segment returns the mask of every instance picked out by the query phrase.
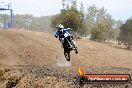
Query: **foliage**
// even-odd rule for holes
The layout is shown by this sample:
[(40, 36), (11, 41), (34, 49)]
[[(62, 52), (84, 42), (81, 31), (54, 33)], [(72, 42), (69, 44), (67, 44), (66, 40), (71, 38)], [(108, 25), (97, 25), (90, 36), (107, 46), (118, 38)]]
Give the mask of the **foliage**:
[(112, 18), (110, 14), (106, 13), (107, 10), (103, 7), (104, 8), (99, 8), (94, 5), (89, 7), (87, 12), (86, 14), (86, 18), (87, 30), (89, 33), (90, 35), (91, 33), (91, 39), (94, 40), (102, 41), (104, 40), (115, 39), (115, 38), (118, 34), (117, 29), (118, 31), (118, 26), (117, 24), (114, 28), (114, 25), (116, 21), (113, 19)]
[(83, 20), (84, 16), (83, 13), (83, 9), (82, 7), (80, 12), (77, 8), (77, 4), (76, 0), (70, 0), (72, 1), (69, 0), (69, 1), (71, 4), (71, 7), (70, 4), (67, 4), (66, 4), (65, 0), (62, 1), (64, 1), (63, 4), (63, 9), (62, 9), (60, 14), (57, 15), (52, 17), (51, 23), (52, 27), (55, 27), (59, 24), (63, 24), (64, 26), (64, 27), (68, 28), (69, 27), (73, 29), (75, 31), (81, 34), (83, 34), (84, 33), (86, 29), (85, 22)]
[(92, 29), (92, 32), (91, 30), (92, 35), (91, 39), (94, 40), (101, 41), (105, 39), (104, 37), (106, 32), (108, 31), (104, 28), (106, 27), (101, 24), (98, 24), (97, 26)]
[[(34, 31), (48, 32), (52, 32), (50, 25), (51, 19), (51, 18), (52, 17), (48, 16), (34, 17), (33, 15), (29, 15), (29, 14), (24, 15), (16, 14), (17, 15), (13, 15), (13, 28), (20, 29), (24, 29)], [(9, 16), (10, 15), (2, 14), (0, 16), (1, 17), (0, 24), (1, 28), (3, 28), (4, 22), (4, 18), (6, 18), (6, 28), (8, 26)]]
[(124, 45), (129, 49), (131, 48), (132, 44), (132, 18), (128, 19), (120, 28), (120, 32), (121, 31), (118, 38), (117, 37), (118, 42), (122, 43)]
[(0, 28), (4, 28), (4, 21), (6, 23), (5, 26), (6, 29), (8, 26), (8, 24), (10, 20), (9, 21), (9, 16), (6, 14), (0, 14)]
[(49, 16), (35, 17), (31, 15), (17, 15), (14, 17), (14, 21), (13, 24), (14, 22), (14, 27), (17, 28), (18, 27), (19, 28), (23, 28), (29, 30), (36, 31), (47, 32), (51, 32), (50, 28), (51, 30), (49, 23), (50, 25), (50, 17)]

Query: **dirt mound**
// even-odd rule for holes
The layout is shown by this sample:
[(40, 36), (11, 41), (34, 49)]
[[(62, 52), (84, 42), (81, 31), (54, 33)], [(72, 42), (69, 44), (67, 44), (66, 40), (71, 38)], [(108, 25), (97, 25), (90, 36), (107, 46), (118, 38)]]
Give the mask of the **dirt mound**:
[(52, 35), (44, 33), (31, 32), (19, 31), (10, 31), (0, 30), (0, 60), (0, 64), (13, 65), (33, 64), (37, 64), (41, 65), (50, 64), (52, 65), (54, 62), (58, 53), (61, 48), (59, 47), (59, 43)]

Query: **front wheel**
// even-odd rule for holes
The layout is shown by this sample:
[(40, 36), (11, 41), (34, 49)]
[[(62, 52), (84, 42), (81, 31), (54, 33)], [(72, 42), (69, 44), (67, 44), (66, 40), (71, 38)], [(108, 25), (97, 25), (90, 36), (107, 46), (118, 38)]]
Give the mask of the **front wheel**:
[(73, 49), (76, 54), (78, 54), (78, 51), (75, 43), (72, 39), (71, 44), (73, 45)]
[(78, 51), (76, 47), (74, 50), (77, 55), (78, 53)]

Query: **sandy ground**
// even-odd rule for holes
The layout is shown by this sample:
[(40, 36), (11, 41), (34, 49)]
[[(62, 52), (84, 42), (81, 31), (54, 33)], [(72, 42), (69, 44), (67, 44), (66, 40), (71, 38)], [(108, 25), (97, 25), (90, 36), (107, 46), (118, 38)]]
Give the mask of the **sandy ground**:
[[(76, 55), (72, 50), (71, 55), (71, 61), (69, 62), (66, 61), (64, 56), (63, 55), (63, 50), (60, 43), (58, 39), (54, 38), (54, 35), (44, 33), (25, 31), (21, 31), (13, 30), (15, 31), (4, 30), (0, 30), (0, 84), (0, 88), (4, 88), (6, 87), (10, 77), (14, 77), (19, 78), (19, 82), (15, 86), (15, 88), (75, 88), (79, 87), (76, 82), (76, 81), (78, 74), (78, 68), (81, 67), (86, 69), (87, 73), (116, 73), (118, 73), (116, 74), (123, 73), (127, 73), (132, 74), (132, 50), (128, 50), (123, 47), (124, 46), (118, 46), (115, 42), (105, 43), (107, 42), (102, 43), (98, 43), (90, 40), (82, 39), (76, 40), (76, 41), (78, 48), (79, 54)], [(126, 84), (114, 85), (110, 84), (106, 85), (94, 84), (87, 84), (82, 87), (85, 88), (131, 88), (132, 84), (130, 83), (131, 84)]]

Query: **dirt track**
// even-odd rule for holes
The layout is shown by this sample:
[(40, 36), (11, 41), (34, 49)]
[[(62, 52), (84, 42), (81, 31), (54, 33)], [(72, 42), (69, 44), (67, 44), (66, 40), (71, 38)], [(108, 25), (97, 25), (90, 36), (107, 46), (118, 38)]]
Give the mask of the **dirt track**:
[[(103, 43), (99, 43), (92, 41), (83, 39), (77, 40), (76, 41), (78, 47), (79, 53), (77, 56), (73, 51), (71, 54), (71, 62), (67, 62), (64, 57), (63, 54), (63, 50), (60, 45), (58, 39), (54, 38), (54, 36), (50, 34), (34, 32), (20, 31), (8, 31), (0, 30), (0, 63), (2, 70), (0, 71), (3, 71), (3, 69), (10, 69), (1, 76), (6, 78), (4, 79), (6, 80), (1, 81), (2, 85), (0, 87), (3, 88), (5, 87), (5, 84), (9, 81), (7, 81), (10, 76), (15, 76), (19, 78), (20, 77), (19, 83), (14, 87), (19, 88), (17, 87), (26, 88), (32, 88), (30, 87), (37, 88), (70, 88), (77, 87), (76, 82), (78, 67), (82, 67), (86, 69), (88, 73), (128, 73), (132, 74), (132, 51), (124, 49), (124, 48), (112, 43), (111, 44)], [(100, 86), (104, 88), (107, 86), (103, 85), (85, 85), (84, 88), (88, 88)], [(109, 85), (106, 87), (115, 88), (121, 88), (119, 87), (125, 88), (126, 85), (118, 85), (114, 87), (113, 85)], [(132, 85), (127, 85), (130, 86)]]

